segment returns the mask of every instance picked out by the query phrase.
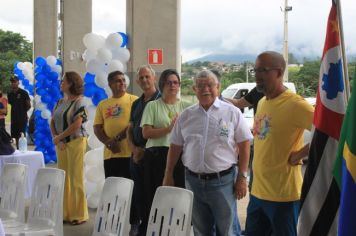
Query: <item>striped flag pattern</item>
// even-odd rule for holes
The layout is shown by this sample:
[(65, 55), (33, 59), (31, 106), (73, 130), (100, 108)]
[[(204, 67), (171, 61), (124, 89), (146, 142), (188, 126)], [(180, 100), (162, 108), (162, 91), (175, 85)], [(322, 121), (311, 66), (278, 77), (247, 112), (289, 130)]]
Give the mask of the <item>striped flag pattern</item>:
[(301, 236), (312, 235), (310, 236), (337, 235), (338, 213), (340, 197), (340, 191), (332, 173), (334, 162), (335, 162), (342, 123), (345, 112), (345, 105), (342, 58), (341, 52), (339, 26), (338, 22), (337, 11), (335, 2), (333, 1), (328, 20), (326, 36), (320, 70), (316, 107), (314, 117), (315, 132), (314, 132), (310, 148), (308, 164), (304, 177), (301, 199), (301, 206), (298, 224), (298, 235)]

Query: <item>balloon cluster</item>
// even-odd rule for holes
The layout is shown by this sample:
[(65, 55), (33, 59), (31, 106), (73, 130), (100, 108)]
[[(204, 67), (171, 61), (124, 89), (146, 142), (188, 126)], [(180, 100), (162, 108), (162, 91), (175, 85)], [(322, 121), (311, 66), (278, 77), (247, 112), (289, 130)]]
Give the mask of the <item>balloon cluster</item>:
[[(130, 57), (130, 51), (125, 47), (128, 41), (127, 35), (121, 32), (110, 34), (107, 38), (93, 33), (86, 34), (83, 38), (83, 42), (86, 47), (85, 51), (83, 54), (83, 58), (86, 62), (87, 73), (84, 77), (85, 86), (84, 91), (84, 95), (91, 98), (94, 105), (96, 106), (101, 100), (105, 99), (109, 96), (111, 96), (111, 91), (107, 82), (108, 73), (119, 70), (124, 73), (126, 72), (126, 64)], [(127, 86), (129, 86), (130, 79), (125, 75)]]
[(36, 65), (35, 72), (35, 78), (36, 82), (35, 85), (36, 89), (35, 104), (35, 133), (34, 131), (35, 140), (34, 142), (36, 147), (35, 150), (43, 153), (45, 159), (45, 163), (57, 161), (54, 145), (52, 141), (51, 136), (49, 124), (51, 117), (51, 113), (56, 103), (62, 96), (60, 89), (60, 80), (59, 80), (62, 70), (62, 64), (60, 60), (53, 56), (48, 56), (46, 59), (42, 57), (37, 57), (35, 61)]
[[(126, 73), (126, 64), (130, 57), (130, 52), (125, 47), (128, 41), (127, 36), (122, 32), (110, 34), (107, 38), (101, 36), (93, 33), (86, 34), (83, 39), (83, 42), (86, 47), (83, 57), (86, 62), (86, 66), (87, 72), (84, 77), (84, 95), (90, 99), (92, 104), (87, 106), (88, 116), (88, 120), (85, 127), (88, 134), (88, 144), (91, 150), (86, 153), (84, 161), (85, 165), (85, 182), (88, 205), (91, 208), (97, 208), (105, 179), (103, 164), (103, 145), (94, 134), (93, 127), (93, 119), (94, 121), (96, 107), (100, 101), (112, 95), (111, 90), (108, 85), (107, 78), (109, 73), (117, 70)], [(129, 86), (130, 79), (125, 74), (126, 84)]]
[(16, 62), (14, 65), (14, 73), (19, 79), (20, 83), (20, 87), (24, 88), (29, 94), (29, 95), (33, 96), (34, 92), (33, 82), (34, 78), (33, 71), (33, 67), (32, 63), (28, 62)]

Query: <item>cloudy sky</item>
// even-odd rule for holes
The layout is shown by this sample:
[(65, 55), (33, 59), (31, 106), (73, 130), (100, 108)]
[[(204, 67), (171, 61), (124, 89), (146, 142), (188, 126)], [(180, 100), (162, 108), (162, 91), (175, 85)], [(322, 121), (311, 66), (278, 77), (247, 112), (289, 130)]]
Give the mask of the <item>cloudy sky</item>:
[[(280, 9), (284, 4), (284, 0), (189, 0), (181, 0), (181, 51), (184, 62), (210, 53), (229, 54), (256, 54), (264, 50), (273, 50), (282, 51), (283, 39), (283, 14)], [(324, 42), (327, 18), (331, 5), (331, 0), (289, 0), (289, 5), (294, 8), (289, 14), (289, 51), (303, 57), (320, 56)], [(32, 42), (33, 36), (32, 28), (33, 18), (33, 0), (0, 0), (0, 29), (9, 30), (23, 34)], [(125, 10), (126, 0), (93, 0), (93, 32), (107, 36), (110, 32), (125, 31)], [(344, 28), (345, 42), (348, 54), (356, 54), (356, 31), (354, 22), (356, 18), (356, 0), (341, 0)]]

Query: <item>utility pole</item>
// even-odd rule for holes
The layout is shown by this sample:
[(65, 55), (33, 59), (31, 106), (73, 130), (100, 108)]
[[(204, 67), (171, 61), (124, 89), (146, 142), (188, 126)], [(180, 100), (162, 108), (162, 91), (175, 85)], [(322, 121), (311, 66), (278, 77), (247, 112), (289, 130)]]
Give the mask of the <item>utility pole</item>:
[(284, 36), (283, 51), (283, 55), (286, 62), (286, 70), (284, 74), (284, 81), (288, 82), (288, 12), (291, 11), (292, 11), (292, 6), (288, 6), (288, 0), (285, 0), (285, 4), (283, 9), (283, 11), (281, 7), (282, 12), (284, 12)]

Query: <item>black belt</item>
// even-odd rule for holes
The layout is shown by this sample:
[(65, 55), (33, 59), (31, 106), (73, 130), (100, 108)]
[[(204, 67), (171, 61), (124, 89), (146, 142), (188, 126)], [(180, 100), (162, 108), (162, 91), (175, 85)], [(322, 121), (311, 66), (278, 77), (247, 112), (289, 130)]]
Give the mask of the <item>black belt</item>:
[(186, 169), (189, 174), (196, 177), (200, 179), (207, 180), (215, 179), (226, 175), (230, 173), (235, 167), (234, 165), (229, 168), (220, 172), (214, 173), (205, 173), (199, 174), (201, 173), (196, 173), (192, 171), (187, 168)]

